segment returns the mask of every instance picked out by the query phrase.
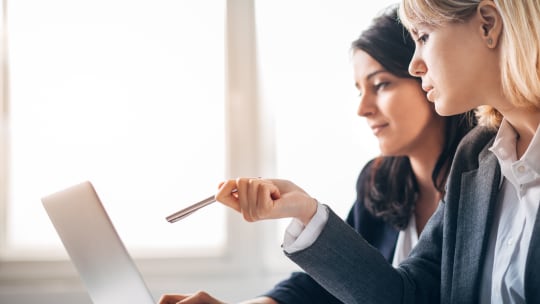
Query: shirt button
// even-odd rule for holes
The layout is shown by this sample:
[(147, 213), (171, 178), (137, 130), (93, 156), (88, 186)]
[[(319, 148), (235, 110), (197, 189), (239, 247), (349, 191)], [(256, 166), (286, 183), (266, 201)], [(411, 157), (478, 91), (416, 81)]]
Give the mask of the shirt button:
[(526, 170), (525, 166), (521, 165), (517, 168), (517, 169), (519, 173), (524, 173)]
[(507, 241), (507, 245), (510, 246), (514, 245), (513, 244), (513, 238), (509, 238)]

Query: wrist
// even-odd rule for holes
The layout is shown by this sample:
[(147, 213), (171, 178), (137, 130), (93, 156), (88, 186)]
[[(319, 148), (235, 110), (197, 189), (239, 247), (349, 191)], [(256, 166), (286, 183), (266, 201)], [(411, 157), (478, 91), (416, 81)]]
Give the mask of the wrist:
[(315, 199), (310, 197), (306, 202), (302, 209), (302, 213), (297, 219), (302, 222), (302, 223), (305, 227), (311, 220), (317, 211), (318, 205), (318, 201)]

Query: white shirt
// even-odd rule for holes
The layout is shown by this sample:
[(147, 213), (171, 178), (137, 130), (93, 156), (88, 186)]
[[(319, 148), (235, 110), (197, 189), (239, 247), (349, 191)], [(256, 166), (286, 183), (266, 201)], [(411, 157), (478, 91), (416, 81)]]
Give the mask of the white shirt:
[(540, 141), (539, 128), (521, 159), (517, 160), (516, 151), (517, 134), (511, 125), (504, 120), (498, 132), (493, 145), (490, 149), (496, 156), (500, 165), (503, 178), (498, 196), (498, 202), (495, 222), (490, 237), (488, 251), (484, 266), (481, 284), (481, 303), (525, 303), (524, 281), (525, 265), (531, 237), (540, 201)]
[(307, 225), (305, 227), (302, 222), (294, 218), (292, 220), (285, 232), (284, 240), (282, 246), (285, 251), (289, 253), (293, 253), (309, 247), (316, 241), (328, 219), (329, 212), (327, 208), (319, 202), (315, 214)]
[(418, 242), (418, 232), (417, 234), (415, 215), (413, 214), (410, 219), (408, 225), (405, 229), (400, 231), (398, 237), (392, 263), (392, 266), (398, 267), (401, 262), (408, 257), (411, 251)]

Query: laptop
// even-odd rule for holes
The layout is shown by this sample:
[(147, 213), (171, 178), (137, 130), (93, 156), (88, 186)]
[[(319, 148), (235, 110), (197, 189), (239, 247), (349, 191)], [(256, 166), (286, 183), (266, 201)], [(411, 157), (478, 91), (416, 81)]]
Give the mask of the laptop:
[(42, 202), (71, 260), (78, 272), (94, 304), (130, 303), (141, 304), (156, 304), (142, 277), (120, 238), (102, 204), (92, 184), (87, 181), (42, 198)]

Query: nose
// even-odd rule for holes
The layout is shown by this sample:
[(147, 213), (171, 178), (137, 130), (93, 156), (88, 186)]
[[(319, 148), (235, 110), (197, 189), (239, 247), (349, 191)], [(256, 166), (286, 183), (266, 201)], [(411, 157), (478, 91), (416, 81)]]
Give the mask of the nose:
[(427, 71), (427, 68), (422, 58), (419, 56), (417, 51), (415, 51), (408, 68), (409, 74), (416, 77), (420, 77), (424, 75)]
[(373, 96), (372, 95), (371, 97), (369, 93), (365, 93), (360, 96), (359, 106), (358, 104), (357, 114), (362, 117), (367, 117), (373, 115), (376, 111), (376, 107)]

